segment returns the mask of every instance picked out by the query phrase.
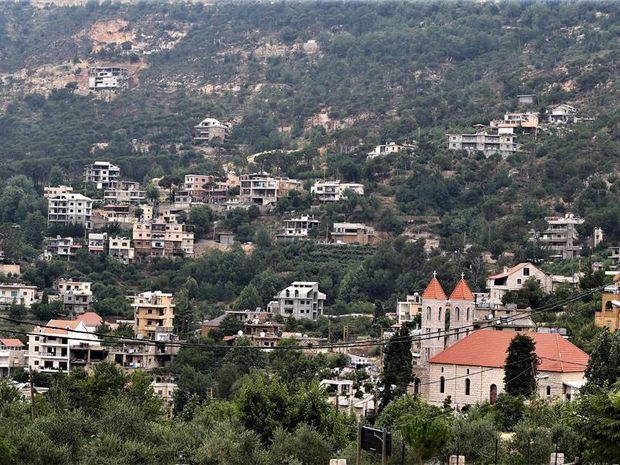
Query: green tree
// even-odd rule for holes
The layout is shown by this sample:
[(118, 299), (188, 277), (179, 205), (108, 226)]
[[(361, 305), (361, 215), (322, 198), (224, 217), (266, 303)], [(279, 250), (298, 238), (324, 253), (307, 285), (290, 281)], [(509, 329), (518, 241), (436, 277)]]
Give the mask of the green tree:
[(598, 335), (595, 340), (590, 355), (587, 368), (585, 373), (588, 380), (588, 385), (595, 385), (601, 387), (610, 386), (620, 380), (620, 329), (613, 332), (605, 330)]
[(508, 353), (505, 364), (504, 373), (504, 381), (506, 393), (515, 396), (521, 395), (528, 398), (535, 394), (537, 385), (536, 378), (538, 367), (540, 362), (536, 354), (536, 348), (534, 340), (527, 335), (517, 334), (512, 340), (508, 348)]
[(381, 383), (383, 387), (383, 391), (381, 403), (383, 409), (395, 397), (405, 393), (407, 385), (413, 380), (412, 367), (411, 340), (408, 328), (401, 328), (390, 340), (384, 349), (384, 363)]
[(236, 310), (254, 310), (258, 307), (262, 307), (263, 303), (261, 296), (256, 288), (253, 284), (249, 284), (242, 290), (238, 298), (234, 301), (233, 308)]
[(410, 414), (401, 419), (400, 427), (400, 431), (404, 440), (408, 447), (408, 453), (416, 465), (421, 465), (434, 458), (437, 457), (450, 438), (451, 434), (450, 424), (443, 416), (432, 417), (421, 414)]
[(591, 393), (582, 397), (579, 402), (578, 412), (582, 421), (579, 424), (579, 428), (586, 441), (586, 461), (594, 463), (614, 463), (620, 456), (620, 381), (610, 391), (597, 387), (593, 388)]

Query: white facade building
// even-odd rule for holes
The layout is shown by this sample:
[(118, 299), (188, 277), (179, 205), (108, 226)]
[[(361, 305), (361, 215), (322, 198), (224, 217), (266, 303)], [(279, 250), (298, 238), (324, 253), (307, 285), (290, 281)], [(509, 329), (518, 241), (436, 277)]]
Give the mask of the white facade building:
[(0, 286), (0, 306), (8, 306), (13, 304), (18, 305), (22, 305), (29, 309), (37, 300), (37, 292), (38, 288), (36, 286), (32, 286), (16, 283), (2, 283)]
[(364, 186), (360, 183), (348, 183), (337, 180), (335, 181), (317, 181), (311, 188), (311, 194), (320, 202), (337, 202), (343, 199), (346, 191), (349, 190), (359, 195), (364, 195)]
[(115, 187), (120, 175), (120, 168), (106, 161), (97, 161), (86, 167), (84, 176), (85, 182), (95, 184), (97, 189), (111, 189)]
[(91, 282), (60, 278), (62, 279), (55, 280), (54, 287), (58, 292), (62, 300), (64, 310), (69, 312), (73, 315), (77, 315), (89, 311), (93, 300), (93, 294), (91, 288)]
[(502, 307), (502, 300), (505, 294), (510, 291), (518, 291), (524, 287), (528, 279), (534, 279), (540, 284), (541, 288), (544, 292), (549, 293), (553, 291), (552, 277), (547, 274), (531, 263), (526, 262), (510, 267), (505, 267), (501, 273), (495, 274), (487, 277), (486, 286), (489, 291), (488, 306), (492, 308)]
[(44, 187), (44, 197), (48, 199), (64, 194), (73, 193), (73, 187), (69, 186), (61, 185), (59, 186), (48, 186)]
[(381, 156), (400, 152), (407, 149), (412, 149), (415, 147), (412, 145), (402, 145), (391, 142), (387, 144), (377, 145), (372, 151), (368, 153), (367, 159), (372, 159)]
[(20, 368), (24, 368), (25, 366), (26, 346), (17, 338), (0, 338), (0, 378), (10, 377), (14, 370)]
[(290, 286), (283, 290), (274, 297), (274, 301), (270, 302), (268, 308), (274, 315), (281, 315), (286, 318), (293, 317), (296, 319), (307, 319), (316, 320), (323, 314), (324, 303), (326, 299), (326, 295), (319, 291), (318, 282), (293, 282)]
[(56, 320), (52, 319), (44, 326), (36, 326), (28, 336), (28, 365), (31, 370), (50, 373), (61, 371), (67, 373), (73, 368), (88, 366), (96, 361), (103, 360), (103, 352), (100, 339), (90, 331), (83, 322), (75, 320)]
[(116, 90), (125, 87), (128, 82), (128, 72), (127, 68), (119, 67), (115, 66), (101, 67), (96, 66), (91, 68), (89, 71), (89, 78), (88, 82), (90, 90), (96, 91), (105, 90)]
[(71, 193), (66, 193), (48, 199), (48, 223), (51, 225), (63, 225), (78, 224), (84, 226), (85, 229), (91, 229), (92, 224), (91, 221), (93, 200), (81, 194)]
[(487, 157), (497, 153), (505, 158), (519, 151), (519, 146), (516, 142), (516, 136), (513, 134), (497, 134), (478, 133), (474, 134), (448, 134), (448, 146), (449, 150), (463, 150), (471, 152), (483, 152)]

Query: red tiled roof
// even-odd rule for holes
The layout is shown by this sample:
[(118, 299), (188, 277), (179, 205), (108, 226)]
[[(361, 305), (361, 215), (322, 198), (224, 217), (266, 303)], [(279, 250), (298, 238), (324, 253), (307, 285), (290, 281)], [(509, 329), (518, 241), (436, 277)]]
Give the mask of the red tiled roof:
[(16, 338), (0, 338), (0, 345), (7, 347), (23, 347), (24, 345), (21, 340), (20, 340)]
[(422, 299), (446, 300), (448, 299), (443, 289), (435, 275), (433, 277), (426, 288), (422, 295)]
[(97, 327), (102, 325), (104, 321), (103, 318), (94, 312), (85, 312), (74, 319), (82, 322), (87, 326), (92, 327)]
[(452, 292), (448, 300), (469, 301), (475, 301), (474, 296), (464, 278), (461, 278)]
[[(516, 334), (511, 331), (499, 331), (488, 329), (476, 331), (430, 359), (430, 363), (503, 368), (507, 354), (507, 350), (512, 339)], [(580, 372), (585, 371), (589, 357), (586, 353), (558, 334), (538, 333), (528, 333), (527, 335), (535, 341), (537, 354), (541, 361), (538, 371), (559, 372)]]
[(504, 272), (489, 276), (487, 279), (498, 279), (506, 277), (520, 270), (524, 267), (531, 264), (527, 262), (523, 262), (525, 263), (520, 263), (511, 268), (507, 268)]

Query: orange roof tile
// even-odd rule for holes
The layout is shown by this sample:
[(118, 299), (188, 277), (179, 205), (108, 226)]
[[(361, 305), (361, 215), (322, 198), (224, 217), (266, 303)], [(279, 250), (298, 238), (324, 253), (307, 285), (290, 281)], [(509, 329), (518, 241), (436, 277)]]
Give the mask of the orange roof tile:
[(86, 326), (93, 327), (97, 327), (102, 325), (104, 321), (103, 318), (94, 312), (86, 312), (74, 318), (76, 319), (74, 320), (83, 322)]
[(464, 278), (461, 278), (452, 292), (448, 300), (469, 301), (474, 301), (475, 299), (473, 294)]
[[(430, 363), (458, 365), (465, 366), (504, 368), (508, 348), (512, 338), (517, 334), (513, 332), (484, 329), (475, 332), (430, 359)], [(536, 353), (540, 359), (539, 371), (556, 372), (584, 372), (588, 362), (588, 355), (569, 341), (558, 334), (538, 333), (527, 334), (536, 342)]]
[(0, 345), (1, 345), (5, 347), (23, 347), (24, 345), (21, 340), (20, 340), (16, 338), (0, 338)]
[(493, 275), (487, 277), (487, 279), (498, 279), (506, 277), (520, 270), (526, 266), (532, 266), (531, 263), (527, 262), (523, 262), (509, 268), (506, 268), (503, 272)]
[(422, 295), (422, 299), (446, 300), (448, 299), (441, 285), (435, 275), (434, 275)]

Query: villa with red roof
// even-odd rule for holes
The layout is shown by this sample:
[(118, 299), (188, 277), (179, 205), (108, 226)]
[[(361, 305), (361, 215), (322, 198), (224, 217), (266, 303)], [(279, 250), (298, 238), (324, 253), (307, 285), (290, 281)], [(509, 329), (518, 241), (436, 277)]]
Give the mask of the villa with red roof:
[(14, 338), (0, 338), (0, 378), (4, 378), (10, 376), (13, 371), (17, 368), (23, 368), (25, 365), (25, 356), (26, 352), (24, 343), (20, 339)]
[[(489, 329), (483, 329), (472, 333), (431, 358), (429, 362), (429, 384), (422, 394), (431, 404), (440, 405), (449, 397), (453, 407), (461, 407), (487, 401), (494, 402), (499, 394), (504, 392), (504, 369), (508, 347), (516, 333)], [(585, 382), (585, 371), (588, 361), (588, 355), (569, 341), (558, 334), (540, 333), (529, 333), (536, 345), (536, 353), (541, 362), (538, 368), (538, 389), (540, 397), (569, 400)]]
[(553, 291), (553, 286), (552, 277), (531, 263), (525, 262), (516, 265), (510, 268), (506, 267), (502, 272), (488, 277), (486, 285), (489, 290), (489, 300), (492, 305), (501, 305), (503, 296), (509, 291), (517, 291), (523, 288), (528, 279), (536, 279), (544, 292), (549, 293)]
[(67, 372), (76, 367), (87, 367), (106, 358), (108, 352), (103, 349), (100, 339), (84, 321), (78, 320), (70, 320), (52, 319), (44, 326), (36, 326), (28, 336), (28, 366), (33, 370), (51, 373), (60, 371)]

